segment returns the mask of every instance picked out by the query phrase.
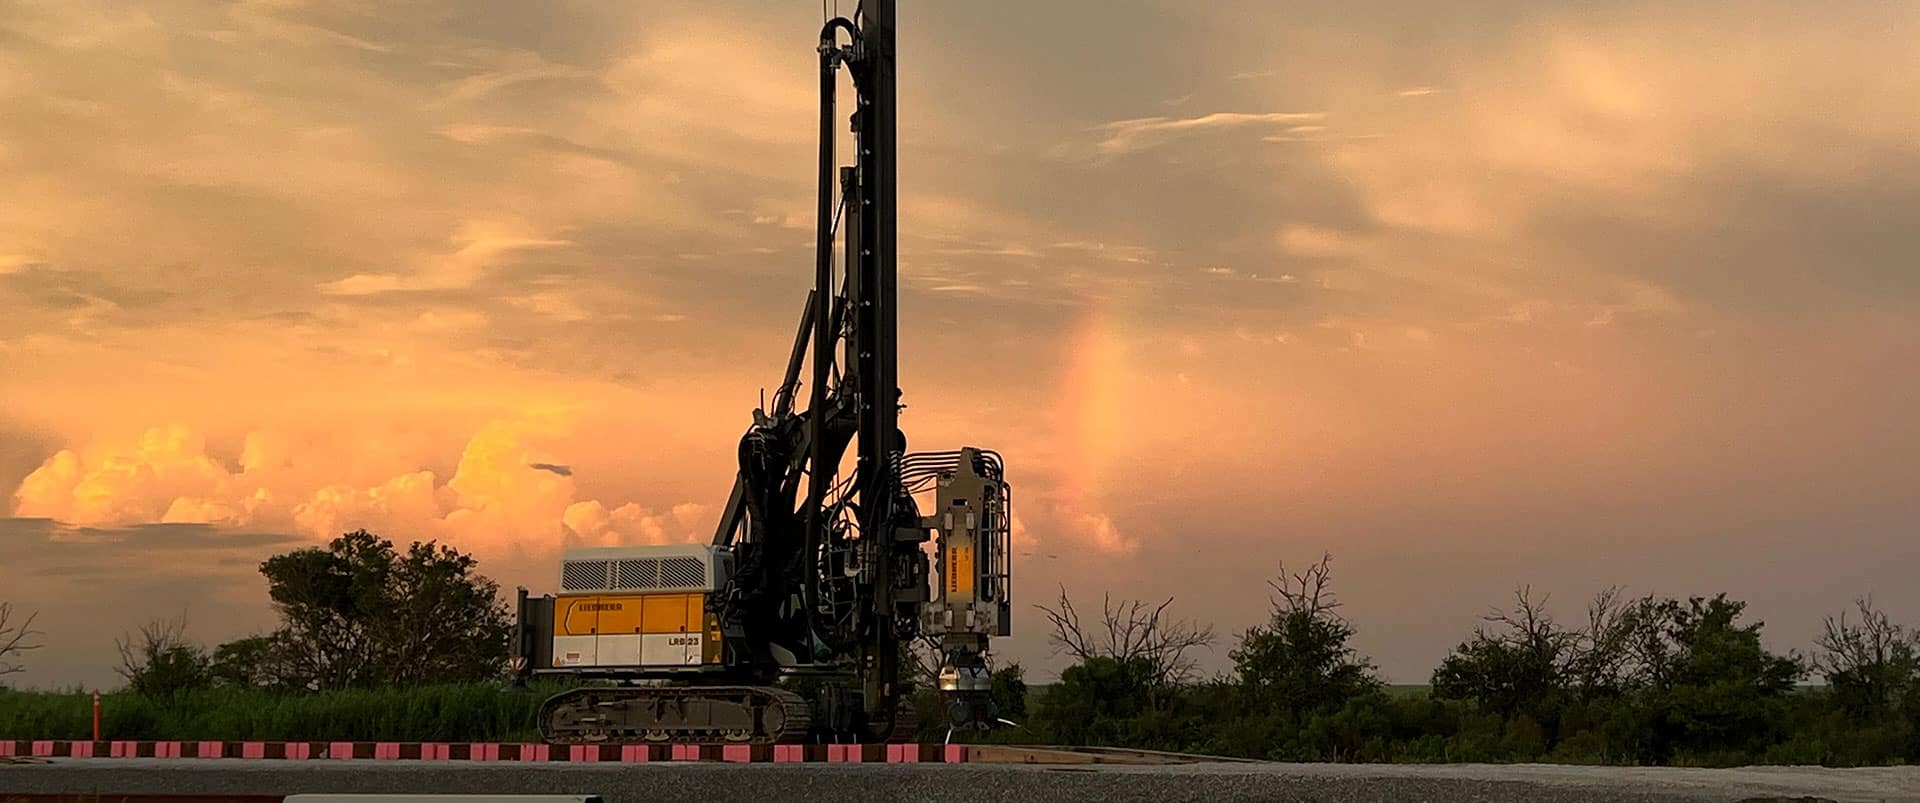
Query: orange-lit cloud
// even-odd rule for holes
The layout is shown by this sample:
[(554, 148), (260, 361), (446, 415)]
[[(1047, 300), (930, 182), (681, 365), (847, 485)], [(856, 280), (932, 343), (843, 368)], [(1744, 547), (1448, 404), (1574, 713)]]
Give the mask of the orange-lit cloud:
[(451, 477), (439, 478), (432, 469), (404, 472), (367, 487), (323, 480), (334, 474), (334, 454), (295, 452), (278, 433), (256, 431), (247, 435), (237, 472), (207, 454), (204, 436), (180, 425), (148, 430), (136, 444), (92, 444), (82, 453), (62, 449), (22, 480), (14, 496), (14, 515), (94, 527), (121, 527), (155, 522), (292, 530), (318, 541), (359, 528), (419, 540), (439, 539), (492, 559), (521, 551), (550, 557), (567, 538), (598, 544), (688, 542), (709, 533), (708, 507), (689, 501), (657, 514), (631, 501), (611, 508), (596, 499), (581, 499), (571, 477), (533, 469), (530, 464), (544, 454), (539, 444), (563, 434), (563, 425), (549, 420), (491, 421), (467, 441)]

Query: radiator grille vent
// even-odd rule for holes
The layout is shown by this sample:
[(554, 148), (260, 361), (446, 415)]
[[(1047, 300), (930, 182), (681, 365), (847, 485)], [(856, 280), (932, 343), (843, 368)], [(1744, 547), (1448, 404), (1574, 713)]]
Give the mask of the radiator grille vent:
[(602, 550), (600, 554), (577, 554), (562, 559), (560, 591), (571, 594), (714, 591), (732, 568), (725, 551), (683, 547), (636, 547), (626, 551), (618, 548)]
[(595, 561), (568, 561), (563, 565), (562, 591), (583, 591), (604, 588), (608, 578), (609, 561), (601, 560)]
[(696, 588), (705, 586), (707, 582), (705, 565), (695, 558), (674, 557), (664, 559), (661, 563), (659, 585), (665, 588)]
[(622, 590), (642, 589), (656, 586), (660, 561), (656, 559), (631, 559), (618, 562), (616, 588)]

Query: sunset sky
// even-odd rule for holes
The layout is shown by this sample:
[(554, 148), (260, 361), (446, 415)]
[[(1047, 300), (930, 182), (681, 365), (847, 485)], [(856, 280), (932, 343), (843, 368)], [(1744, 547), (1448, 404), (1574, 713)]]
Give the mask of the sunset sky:
[[(1018, 518), (1016, 634), (1000, 651), (1044, 678), (1059, 670), (1032, 604), (1058, 593), (1164, 598), (1228, 635), (1264, 617), (1267, 577), (1331, 551), (1343, 610), (1390, 681), (1419, 683), (1488, 608), (1530, 583), (1567, 619), (1598, 589), (1742, 597), (1780, 650), (1808, 644), (1820, 619), (1866, 593), (1904, 622), (1920, 616), (1920, 5), (1876, 2), (1320, 3), (1090, 1), (1070, 3), (906, 2), (900, 13), (901, 359), (905, 427), (916, 448), (994, 447), (1006, 455)], [(735, 447), (762, 389), (776, 385), (811, 274), (819, 3), (0, 1), (0, 515), (0, 599), (40, 613), (43, 641), (20, 685), (113, 684), (114, 635), (184, 609), (192, 636), (210, 645), (271, 626), (259, 560), (357, 527), (469, 549), (501, 584), (551, 592), (562, 547), (705, 540), (729, 488)]]

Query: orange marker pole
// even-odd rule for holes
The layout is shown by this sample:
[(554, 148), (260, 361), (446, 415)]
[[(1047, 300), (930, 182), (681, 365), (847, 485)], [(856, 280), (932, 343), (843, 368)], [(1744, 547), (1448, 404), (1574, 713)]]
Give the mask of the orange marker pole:
[(100, 739), (100, 714), (101, 710), (100, 693), (96, 688), (92, 695), (92, 738), (97, 743)]

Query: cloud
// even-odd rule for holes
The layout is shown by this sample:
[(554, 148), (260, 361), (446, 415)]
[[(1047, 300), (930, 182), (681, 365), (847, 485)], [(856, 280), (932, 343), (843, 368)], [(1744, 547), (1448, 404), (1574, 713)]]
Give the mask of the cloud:
[(1151, 117), (1116, 121), (1102, 125), (1097, 129), (1107, 135), (1094, 146), (1097, 152), (1110, 155), (1134, 152), (1161, 144), (1178, 136), (1208, 130), (1303, 123), (1325, 119), (1325, 114), (1318, 112), (1267, 112), (1261, 113), (1217, 112), (1195, 117), (1185, 118)]
[(594, 546), (642, 544), (681, 543), (709, 536), (710, 532), (701, 529), (714, 527), (712, 507), (697, 503), (683, 503), (663, 512), (656, 512), (631, 502), (610, 510), (596, 499), (569, 504), (562, 517), (571, 542)]
[(136, 444), (99, 451), (86, 459), (71, 449), (61, 449), (25, 478), (14, 494), (16, 516), (52, 518), (79, 525), (118, 524), (164, 521), (177, 502), (188, 508), (199, 508), (195, 495), (206, 493), (225, 494), (231, 490), (231, 476), (225, 467), (205, 454), (204, 438), (183, 426), (149, 429)]
[(412, 274), (357, 274), (317, 286), (324, 295), (361, 296), (399, 291), (438, 290), (468, 287), (479, 281), (505, 257), (516, 252), (534, 249), (549, 249), (573, 245), (569, 240), (530, 235), (525, 225), (507, 222), (474, 220), (464, 222), (450, 240), (454, 250), (425, 257), (418, 271)]
[(427, 104), (428, 109), (471, 103), (484, 99), (500, 90), (526, 83), (565, 79), (586, 79), (596, 77), (593, 71), (569, 65), (552, 63), (538, 52), (523, 50), (471, 49), (461, 55), (462, 60), (482, 67), (480, 71), (449, 82), (442, 87), (443, 94)]
[(1298, 257), (1315, 258), (1336, 257), (1353, 253), (1357, 247), (1349, 236), (1338, 231), (1308, 225), (1290, 224), (1282, 227), (1277, 238), (1277, 244), (1283, 253)]
[(629, 502), (610, 509), (597, 500), (581, 500), (569, 467), (530, 459), (544, 441), (565, 434), (565, 425), (550, 418), (492, 421), (468, 439), (451, 476), (444, 481), (432, 470), (407, 471), (369, 485), (315, 480), (328, 474), (327, 457), (305, 458), (294, 441), (276, 433), (256, 431), (246, 437), (236, 472), (208, 453), (204, 436), (181, 425), (149, 429), (135, 444), (93, 444), (81, 450), (61, 449), (25, 478), (14, 493), (15, 515), (57, 522), (62, 527), (127, 527), (149, 522), (231, 528), (280, 527), (320, 541), (360, 527), (398, 538), (439, 539), (492, 556), (514, 549), (536, 553), (556, 549), (569, 532), (599, 543), (658, 542), (695, 538), (706, 510), (698, 505), (680, 505), (662, 517)]

